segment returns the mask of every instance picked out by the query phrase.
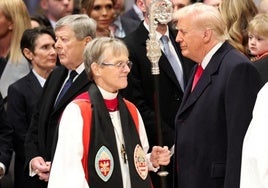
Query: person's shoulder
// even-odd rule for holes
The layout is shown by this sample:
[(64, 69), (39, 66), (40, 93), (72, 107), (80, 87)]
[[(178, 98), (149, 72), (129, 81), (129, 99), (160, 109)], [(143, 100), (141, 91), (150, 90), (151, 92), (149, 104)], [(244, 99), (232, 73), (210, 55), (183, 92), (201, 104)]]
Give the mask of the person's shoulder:
[(74, 102), (83, 101), (90, 101), (90, 99), (88, 91), (87, 91), (85, 92), (84, 92), (80, 94), (73, 100)]
[(231, 58), (232, 62), (233, 63), (228, 63), (228, 64), (232, 65), (230, 64), (236, 65), (234, 64), (246, 63), (251, 64), (251, 62), (249, 58), (244, 54), (231, 45), (229, 42), (225, 41), (219, 49), (217, 50), (216, 54), (222, 54), (223, 58), (223, 61), (230, 61)]
[(124, 25), (132, 25), (133, 27), (140, 26), (138, 25), (142, 22), (140, 21), (138, 21), (128, 17), (121, 16), (121, 21), (123, 25), (124, 28)]
[(49, 76), (50, 77), (58, 77), (62, 75), (63, 74), (68, 72), (68, 68), (67, 70), (64, 66), (60, 65), (61, 66), (56, 66), (53, 70)]
[[(147, 31), (144, 25), (143, 26), (143, 22), (140, 22), (137, 27), (134, 31), (126, 35), (127, 36), (123, 38), (123, 41), (132, 41), (132, 39), (138, 39), (143, 38), (144, 33), (146, 36), (146, 31)], [(134, 41), (133, 41), (134, 43), (136, 42)]]
[(31, 70), (28, 74), (16, 81), (9, 86), (9, 88), (19, 88), (26, 83), (29, 78), (33, 75), (32, 71)]
[(135, 11), (133, 7), (128, 10), (124, 12), (122, 16), (124, 17), (133, 18), (131, 16), (136, 13), (135, 12)]
[(252, 63), (257, 67), (263, 67), (263, 66), (268, 68), (268, 56), (266, 56)]

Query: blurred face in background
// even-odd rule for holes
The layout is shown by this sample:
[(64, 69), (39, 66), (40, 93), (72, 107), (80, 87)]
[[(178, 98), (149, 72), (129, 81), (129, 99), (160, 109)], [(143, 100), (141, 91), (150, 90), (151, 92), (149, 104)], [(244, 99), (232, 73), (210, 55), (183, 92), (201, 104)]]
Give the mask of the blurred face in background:
[(11, 33), (13, 26), (13, 22), (11, 20), (7, 19), (2, 10), (0, 8), (0, 41), (3, 37), (4, 39), (7, 35), (11, 35)]
[(9, 52), (9, 50), (11, 43), (13, 27), (13, 22), (6, 17), (1, 9), (0, 10), (0, 57), (7, 57)]
[(87, 12), (87, 14), (97, 22), (97, 30), (109, 30), (109, 27), (113, 21), (115, 16), (115, 12), (114, 7), (112, 0), (95, 0), (91, 11)]
[(218, 8), (221, 2), (221, 0), (203, 0), (203, 3), (213, 6), (217, 8)]
[(189, 5), (191, 3), (190, 0), (172, 0), (173, 6), (174, 11), (178, 11), (177, 10), (184, 7), (185, 6)]
[(152, 0), (137, 0), (137, 4), (136, 2), (137, 5), (143, 13), (144, 17), (145, 17), (145, 21), (148, 20), (148, 13), (150, 4)]
[(268, 0), (262, 0), (259, 4), (258, 8), (260, 13), (268, 13)]
[(114, 6), (114, 10), (115, 8), (116, 15), (118, 15), (122, 12), (124, 11), (125, 7), (124, 8), (125, 2), (125, 0), (116, 0), (116, 4)]
[(47, 17), (52, 20), (54, 21), (58, 21), (61, 18), (67, 15), (69, 15), (73, 13), (74, 5), (74, 1), (72, 0), (41, 0), (41, 7), (45, 12)]

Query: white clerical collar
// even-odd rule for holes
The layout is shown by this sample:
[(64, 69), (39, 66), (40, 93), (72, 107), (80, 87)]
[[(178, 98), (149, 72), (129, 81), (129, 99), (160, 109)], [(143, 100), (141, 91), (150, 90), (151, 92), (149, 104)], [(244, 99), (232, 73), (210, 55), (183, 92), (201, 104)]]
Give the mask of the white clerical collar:
[(97, 84), (97, 86), (99, 89), (104, 99), (108, 99), (108, 100), (116, 98), (118, 94), (118, 92), (114, 93), (109, 92), (105, 90), (99, 86)]

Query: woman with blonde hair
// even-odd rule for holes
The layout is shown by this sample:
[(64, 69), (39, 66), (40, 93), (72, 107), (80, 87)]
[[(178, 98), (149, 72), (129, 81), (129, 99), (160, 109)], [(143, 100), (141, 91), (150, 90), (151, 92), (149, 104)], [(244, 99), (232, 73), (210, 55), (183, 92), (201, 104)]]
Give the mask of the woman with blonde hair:
[(243, 53), (248, 56), (247, 45), (248, 40), (247, 31), (248, 24), (251, 19), (258, 13), (258, 10), (253, 0), (223, 0), (220, 5), (220, 11), (227, 26), (227, 29), (226, 34), (227, 32), (229, 42), (237, 49)]
[(4, 99), (7, 97), (7, 92), (8, 86), (27, 74), (28, 74), (30, 70), (30, 66), (26, 59), (23, 56), (20, 49), (20, 43), (21, 37), (25, 29), (27, 29), (31, 27), (30, 21), (30, 17), (26, 7), (22, 0), (1, 0), (0, 3), (0, 37), (0, 91)]

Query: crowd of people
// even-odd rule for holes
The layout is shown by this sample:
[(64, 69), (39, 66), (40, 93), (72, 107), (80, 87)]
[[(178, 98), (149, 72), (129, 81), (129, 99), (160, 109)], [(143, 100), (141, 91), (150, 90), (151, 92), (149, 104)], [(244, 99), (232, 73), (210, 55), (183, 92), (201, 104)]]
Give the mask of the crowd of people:
[[(153, 0), (135, 0), (129, 8), (125, 10), (126, 0), (41, 0), (37, 2), (24, 0), (0, 0), (0, 188), (45, 188), (87, 188), (91, 187), (150, 188), (237, 188), (268, 187), (267, 171), (268, 167), (268, 143), (265, 131), (266, 119), (268, 68), (268, 17), (267, 0), (254, 1), (248, 0), (161, 0), (156, 8), (157, 18), (151, 20)], [(152, 59), (149, 55), (149, 41), (155, 39), (154, 51), (160, 73), (155, 75), (152, 69)]]

